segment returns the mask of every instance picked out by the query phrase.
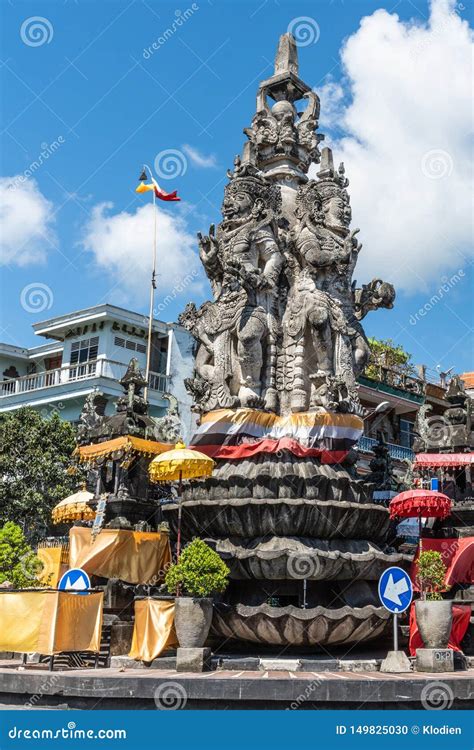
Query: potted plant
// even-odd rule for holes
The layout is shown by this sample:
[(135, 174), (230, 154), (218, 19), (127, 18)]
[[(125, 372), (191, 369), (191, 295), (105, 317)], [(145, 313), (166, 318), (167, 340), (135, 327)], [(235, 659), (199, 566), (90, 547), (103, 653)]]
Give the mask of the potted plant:
[(420, 553), (417, 563), (417, 580), (422, 598), (415, 603), (416, 621), (421, 637), (426, 648), (437, 648), (442, 649), (447, 647), (452, 625), (452, 601), (443, 599), (441, 593), (447, 590), (445, 583), (446, 567), (439, 552), (428, 550)]
[(229, 569), (216, 552), (200, 539), (196, 538), (184, 548), (177, 563), (171, 565), (165, 577), (165, 585), (169, 592), (176, 595), (175, 606), (175, 627), (178, 640), (181, 648), (198, 648), (204, 645), (210, 628), (212, 617), (213, 595), (224, 591), (228, 581)]

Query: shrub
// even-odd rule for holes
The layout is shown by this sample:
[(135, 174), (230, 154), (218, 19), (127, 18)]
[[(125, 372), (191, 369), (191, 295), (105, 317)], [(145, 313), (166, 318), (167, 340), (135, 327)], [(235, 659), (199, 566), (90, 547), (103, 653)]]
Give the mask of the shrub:
[(179, 592), (183, 595), (194, 597), (208, 597), (224, 591), (228, 581), (229, 569), (216, 552), (200, 539), (194, 539), (183, 550), (177, 563), (170, 566), (165, 577), (165, 585), (169, 592), (175, 594)]
[(11, 521), (0, 528), (0, 584), (9, 581), (16, 588), (38, 587), (42, 585), (38, 580), (38, 576), (43, 568), (43, 564), (27, 543), (20, 527)]
[(446, 590), (445, 582), (446, 568), (441, 555), (438, 551), (428, 550), (420, 553), (417, 563), (417, 580), (423, 600), (442, 600), (441, 592)]

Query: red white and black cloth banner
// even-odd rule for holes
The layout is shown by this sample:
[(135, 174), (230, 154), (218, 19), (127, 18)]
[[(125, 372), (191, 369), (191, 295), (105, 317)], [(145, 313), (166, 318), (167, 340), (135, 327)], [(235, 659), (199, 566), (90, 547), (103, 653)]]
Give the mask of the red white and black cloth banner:
[(350, 449), (357, 443), (363, 432), (363, 422), (360, 417), (349, 414), (302, 412), (284, 416), (252, 409), (221, 409), (209, 412), (202, 416), (199, 426), (191, 440), (191, 447), (200, 451), (214, 458), (241, 459), (260, 453), (273, 453), (284, 450), (288, 451), (299, 457), (310, 456), (317, 458), (323, 463), (333, 464), (343, 461)]

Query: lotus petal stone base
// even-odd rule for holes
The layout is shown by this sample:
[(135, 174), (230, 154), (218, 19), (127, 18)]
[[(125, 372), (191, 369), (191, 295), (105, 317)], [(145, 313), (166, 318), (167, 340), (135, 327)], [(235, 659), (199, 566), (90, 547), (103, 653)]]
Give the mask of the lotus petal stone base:
[(218, 459), (211, 478), (187, 481), (183, 490), (183, 499), (198, 501), (209, 500), (220, 502), (224, 499), (254, 498), (259, 499), (299, 499), (336, 500), (352, 502), (371, 502), (373, 485), (350, 476), (346, 469), (339, 465), (323, 465), (313, 458), (299, 458), (288, 452), (282, 454), (259, 454), (250, 458), (238, 460), (228, 460)]
[(205, 540), (215, 549), (230, 568), (231, 579), (285, 580), (292, 579), (321, 580), (378, 580), (384, 570), (392, 564), (408, 568), (412, 559), (410, 555), (403, 555), (388, 547), (381, 548), (370, 542), (355, 540), (328, 540), (288, 537), (272, 537), (271, 539), (259, 538), (248, 541), (236, 539)]
[(292, 606), (277, 608), (264, 604), (257, 607), (219, 604), (215, 606), (211, 629), (214, 634), (228, 639), (280, 646), (291, 646), (309, 647), (350, 644), (375, 638), (383, 634), (389, 626), (391, 615), (384, 607), (367, 606), (360, 608), (343, 607), (338, 609), (331, 609), (320, 607), (309, 609), (302, 609)]
[[(380, 540), (385, 537), (389, 526), (389, 511), (381, 505), (367, 502), (327, 501), (300, 499), (247, 499), (229, 499), (218, 502), (207, 500), (182, 502), (182, 534), (185, 539), (190, 539), (195, 536), (252, 538), (264, 536), (293, 536), (323, 539), (359, 539)], [(162, 507), (165, 519), (170, 525), (172, 532), (176, 537), (177, 525), (178, 505), (173, 503)]]

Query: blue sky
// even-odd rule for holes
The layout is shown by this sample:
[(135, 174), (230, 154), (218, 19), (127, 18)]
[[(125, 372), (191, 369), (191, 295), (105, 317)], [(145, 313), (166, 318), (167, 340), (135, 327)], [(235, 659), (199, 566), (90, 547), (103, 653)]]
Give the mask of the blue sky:
[(160, 209), (158, 245), (159, 286), (157, 304), (168, 294), (167, 304), (158, 309), (160, 317), (173, 321), (189, 299), (202, 302), (210, 293), (196, 260), (194, 234), (218, 222), (226, 171), (246, 140), (241, 129), (251, 123), (259, 81), (271, 75), (277, 39), (295, 21), (309, 29), (310, 39), (302, 38), (299, 50), (301, 77), (322, 94), (322, 129), (329, 145), (344, 156), (355, 218), (364, 247), (359, 282), (377, 275), (396, 282), (399, 289), (395, 310), (370, 313), (364, 322), (367, 334), (396, 340), (428, 367), (466, 371), (472, 368), (472, 228), (465, 209), (466, 186), (469, 182), (468, 126), (463, 101), (470, 96), (457, 60), (454, 85), (443, 86), (441, 75), (450, 76), (449, 50), (464, 51), (471, 5), (438, 0), (431, 21), (429, 3), (323, 0), (317, 2), (185, 0), (181, 4), (151, 0), (67, 0), (24, 2), (2, 2), (2, 98), (1, 175), (15, 181), (15, 201), (2, 210), (8, 222), (2, 273), (2, 341), (20, 346), (42, 343), (31, 333), (32, 322), (106, 301), (146, 312), (148, 303), (146, 234), (151, 214), (145, 198), (134, 193), (142, 162), (167, 166), (159, 154), (170, 149), (178, 152), (175, 179), (158, 179), (166, 190), (178, 189), (183, 202)]

